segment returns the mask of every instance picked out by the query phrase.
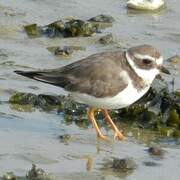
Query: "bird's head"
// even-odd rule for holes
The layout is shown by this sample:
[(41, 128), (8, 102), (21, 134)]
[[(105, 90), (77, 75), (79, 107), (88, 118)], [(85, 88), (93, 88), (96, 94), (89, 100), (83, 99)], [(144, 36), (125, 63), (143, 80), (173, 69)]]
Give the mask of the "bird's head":
[(150, 84), (151, 84), (154, 79), (158, 74), (162, 72), (168, 74), (170, 74), (168, 70), (162, 65), (163, 61), (163, 58), (158, 50), (154, 47), (150, 45), (142, 45), (134, 47), (128, 49), (125, 53), (126, 58), (131, 67), (136, 73), (139, 76), (144, 79), (145, 83)]

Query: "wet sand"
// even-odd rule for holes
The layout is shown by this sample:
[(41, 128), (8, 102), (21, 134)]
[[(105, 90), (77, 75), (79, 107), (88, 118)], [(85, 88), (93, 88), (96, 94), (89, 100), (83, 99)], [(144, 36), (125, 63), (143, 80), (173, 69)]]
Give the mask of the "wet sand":
[[(31, 80), (16, 75), (12, 72), (17, 69), (26, 70), (44, 68), (52, 68), (70, 63), (94, 53), (109, 50), (113, 50), (119, 47), (125, 48), (139, 44), (146, 43), (154, 45), (160, 49), (165, 59), (180, 52), (180, 20), (180, 10), (179, 12), (180, 1), (176, 0), (170, 0), (166, 1), (167, 7), (159, 13), (136, 13), (128, 11), (125, 6), (126, 1), (108, 0), (92, 0), (87, 2), (80, 0), (73, 1), (23, 0), (16, 1), (10, 0), (1, 0), (0, 9), (0, 85), (0, 135), (1, 139), (0, 144), (0, 177), (7, 171), (12, 171), (18, 175), (25, 175), (33, 163), (42, 168), (56, 179), (103, 179), (150, 180), (152, 179), (157, 180), (161, 179), (166, 180), (179, 180), (180, 174), (180, 163), (179, 140), (171, 138), (154, 138), (154, 134), (145, 133), (143, 138), (134, 137), (128, 136), (126, 140), (122, 142), (117, 141), (112, 143), (100, 142), (96, 140), (94, 129), (90, 125), (86, 129), (78, 127), (75, 123), (68, 125), (64, 120), (63, 116), (54, 112), (47, 113), (36, 109), (32, 112), (21, 112), (14, 109), (6, 102), (8, 100), (12, 90), (27, 92), (51, 94), (67, 94), (62, 89)], [(23, 30), (23, 26), (32, 23), (37, 23), (40, 25), (44, 25), (59, 19), (71, 16), (83, 19), (87, 19), (99, 14), (108, 14), (114, 17), (115, 21), (112, 27), (103, 31), (103, 34), (93, 35), (92, 37), (72, 38), (61, 39), (57, 38), (50, 39), (45, 37), (37, 38), (28, 38), (26, 34)], [(107, 161), (112, 160), (113, 157), (120, 158), (133, 157), (138, 166), (132, 173), (126, 174), (115, 172), (110, 168), (105, 167)], [(69, 59), (54, 57), (46, 48), (50, 46), (61, 46), (67, 45), (82, 46), (86, 48), (86, 51), (79, 51), (73, 54)], [(150, 157), (146, 150), (149, 144), (157, 144), (163, 147), (165, 151), (164, 158), (161, 159)], [(166, 66), (172, 71), (172, 77), (163, 76), (170, 84), (173, 76), (175, 79), (175, 90), (180, 87), (179, 75), (180, 75), (179, 63), (175, 67), (165, 62)], [(96, 42), (101, 35), (109, 33), (112, 32), (116, 43), (105, 46)], [(73, 137), (66, 142), (62, 142), (58, 137), (64, 134), (69, 134)], [(143, 164), (148, 161), (156, 162), (157, 166), (150, 167)], [(146, 136), (151, 138), (147, 140)]]

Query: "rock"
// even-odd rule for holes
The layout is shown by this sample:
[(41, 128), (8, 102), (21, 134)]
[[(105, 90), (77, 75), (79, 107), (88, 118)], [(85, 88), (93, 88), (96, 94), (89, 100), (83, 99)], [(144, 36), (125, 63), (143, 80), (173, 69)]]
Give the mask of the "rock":
[[(160, 1), (153, 0), (149, 1), (150, 0), (128, 0), (127, 5), (127, 7), (133, 9), (137, 10), (150, 11), (158, 10), (164, 7), (165, 5), (165, 4), (164, 0), (158, 0)], [(154, 1), (155, 1), (157, 2), (155, 3)]]
[(44, 35), (51, 38), (55, 37), (59, 37), (63, 38), (65, 36), (64, 32), (65, 34), (64, 30), (65, 32), (65, 22), (61, 21), (63, 20), (60, 20), (56, 21), (47, 25), (43, 26), (38, 26), (39, 32), (42, 35)]
[(63, 97), (64, 96), (59, 96), (49, 95), (43, 94), (39, 94), (38, 97), (37, 101), (39, 102), (35, 102), (39, 105), (43, 103), (44, 104), (55, 105), (59, 105)]
[(66, 27), (66, 23), (61, 20), (57, 20), (59, 21), (56, 21), (46, 26), (50, 27), (48, 28), (53, 28), (59, 31), (59, 32), (63, 32), (64, 31)]
[[(10, 98), (9, 101), (10, 104), (14, 106), (12, 107), (16, 106), (15, 109), (20, 108), (20, 109), (24, 107), (25, 108), (32, 109), (33, 107), (40, 108), (46, 111), (48, 111), (53, 110), (53, 109), (58, 107), (61, 103), (64, 98), (64, 96), (58, 96), (48, 95), (40, 94), (38, 95), (30, 93), (15, 92)], [(30, 105), (30, 107), (28, 106), (26, 105)], [(27, 106), (22, 106), (25, 105)]]
[(27, 177), (31, 179), (33, 178), (33, 179), (40, 175), (40, 176), (45, 174), (45, 171), (44, 170), (39, 168), (40, 169), (36, 169), (36, 165), (33, 164), (31, 169), (28, 173)]
[(69, 55), (73, 54), (74, 51), (85, 50), (85, 48), (78, 46), (64, 46), (62, 47), (57, 46), (53, 47), (48, 47), (47, 49), (55, 55), (62, 56), (71, 56)]
[(89, 19), (88, 21), (98, 22), (105, 23), (113, 23), (115, 21), (113, 17), (109, 15), (105, 15), (101, 14), (102, 15), (98, 15)]
[(2, 180), (17, 180), (18, 179), (14, 174), (13, 172), (7, 172), (4, 176), (3, 174)]
[(150, 155), (157, 156), (161, 156), (165, 153), (164, 152), (161, 148), (153, 146), (154, 147), (149, 147), (148, 151)]
[(33, 163), (32, 168), (28, 173), (26, 177), (28, 178), (26, 179), (35, 180), (52, 180), (52, 178), (48, 175), (46, 174), (44, 170), (39, 168), (37, 170), (36, 165), (35, 166)]
[(70, 139), (72, 137), (68, 134), (63, 134), (65, 135), (60, 135), (59, 138), (61, 140)]
[(174, 64), (180, 63), (180, 55), (175, 55), (171, 57), (166, 60)]
[(79, 36), (83, 37), (90, 36), (94, 33), (100, 32), (100, 30), (110, 26), (112, 26), (113, 19), (111, 16), (103, 15), (99, 15), (86, 21), (79, 19), (75, 19), (63, 20), (56, 21), (47, 25), (43, 26), (39, 26), (36, 24), (32, 24), (25, 26), (24, 27), (25, 30), (29, 37), (38, 37), (42, 35), (49, 37), (59, 37), (63, 38), (74, 37), (79, 37)]
[(19, 104), (23, 105), (30, 104), (35, 104), (37, 100), (37, 96), (36, 95), (31, 93), (26, 93), (16, 92), (10, 97), (9, 102), (13, 104)]
[(91, 17), (88, 21), (92, 23), (96, 28), (97, 32), (101, 32), (101, 29), (104, 29), (112, 26), (112, 23), (115, 21), (113, 17), (108, 15), (100, 15), (96, 16), (92, 18)]
[(46, 111), (50, 111), (58, 107), (61, 102), (62, 98), (62, 96), (58, 96), (48, 95), (40, 94), (37, 96), (36, 103), (35, 101), (34, 106), (42, 109)]
[(109, 44), (113, 42), (113, 35), (111, 34), (107, 34), (109, 35), (106, 35), (100, 38), (99, 41), (101, 44)]
[(68, 141), (72, 138), (71, 135), (67, 134), (64, 134), (59, 136), (60, 142), (67, 144), (68, 144)]
[(72, 54), (73, 53), (73, 49), (69, 48), (71, 47), (64, 46), (63, 48), (59, 47), (55, 50), (54, 54), (57, 55), (61, 55), (68, 56)]
[(32, 37), (36, 37), (40, 35), (39, 30), (37, 24), (32, 24), (24, 26), (24, 28), (26, 32), (28, 35), (28, 36)]
[(137, 166), (135, 162), (132, 158), (126, 158), (122, 159), (116, 158), (113, 160), (113, 167), (112, 165), (113, 169), (122, 171), (127, 172), (125, 171), (133, 170), (137, 168)]
[(45, 26), (39, 27), (40, 31), (41, 34), (50, 37), (59, 37), (63, 38), (85, 36), (83, 37), (90, 36), (94, 33), (98, 31), (97, 30), (96, 26), (91, 23), (87, 21), (85, 21), (78, 19), (73, 19), (71, 20), (66, 22), (58, 21), (55, 22)]
[(53, 179), (50, 175), (46, 174), (44, 170), (40, 168), (36, 168), (36, 165), (33, 164), (31, 169), (26, 176), (22, 176), (22, 177), (14, 175), (14, 173), (12, 172), (7, 172), (4, 176), (3, 174), (2, 180), (53, 180)]
[(84, 21), (77, 19), (76, 20), (72, 20), (66, 23), (66, 26), (65, 31), (66, 37), (70, 37), (85, 36), (83, 37), (89, 36), (96, 32), (97, 32), (97, 28), (91, 23), (87, 21)]

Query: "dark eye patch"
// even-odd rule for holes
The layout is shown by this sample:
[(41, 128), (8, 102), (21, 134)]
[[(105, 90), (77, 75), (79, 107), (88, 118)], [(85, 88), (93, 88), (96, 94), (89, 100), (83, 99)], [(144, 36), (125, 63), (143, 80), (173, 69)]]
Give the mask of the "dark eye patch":
[(142, 59), (143, 63), (147, 65), (152, 63), (152, 61), (148, 59), (143, 59), (143, 61)]

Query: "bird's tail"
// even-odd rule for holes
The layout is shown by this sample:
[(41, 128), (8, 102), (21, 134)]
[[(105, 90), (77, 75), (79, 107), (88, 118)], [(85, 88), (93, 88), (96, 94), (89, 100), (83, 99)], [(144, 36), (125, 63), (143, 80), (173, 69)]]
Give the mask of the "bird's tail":
[(14, 73), (21, 75), (32, 79), (36, 79), (36, 77), (38, 74), (38, 72), (34, 71), (21, 71), (17, 70), (13, 72), (16, 72)]
[(65, 87), (67, 85), (68, 81), (67, 79), (60, 74), (55, 73), (52, 71), (21, 71), (17, 70), (19, 71), (14, 71), (15, 73), (32, 79), (46, 83), (51, 84), (56, 86)]

